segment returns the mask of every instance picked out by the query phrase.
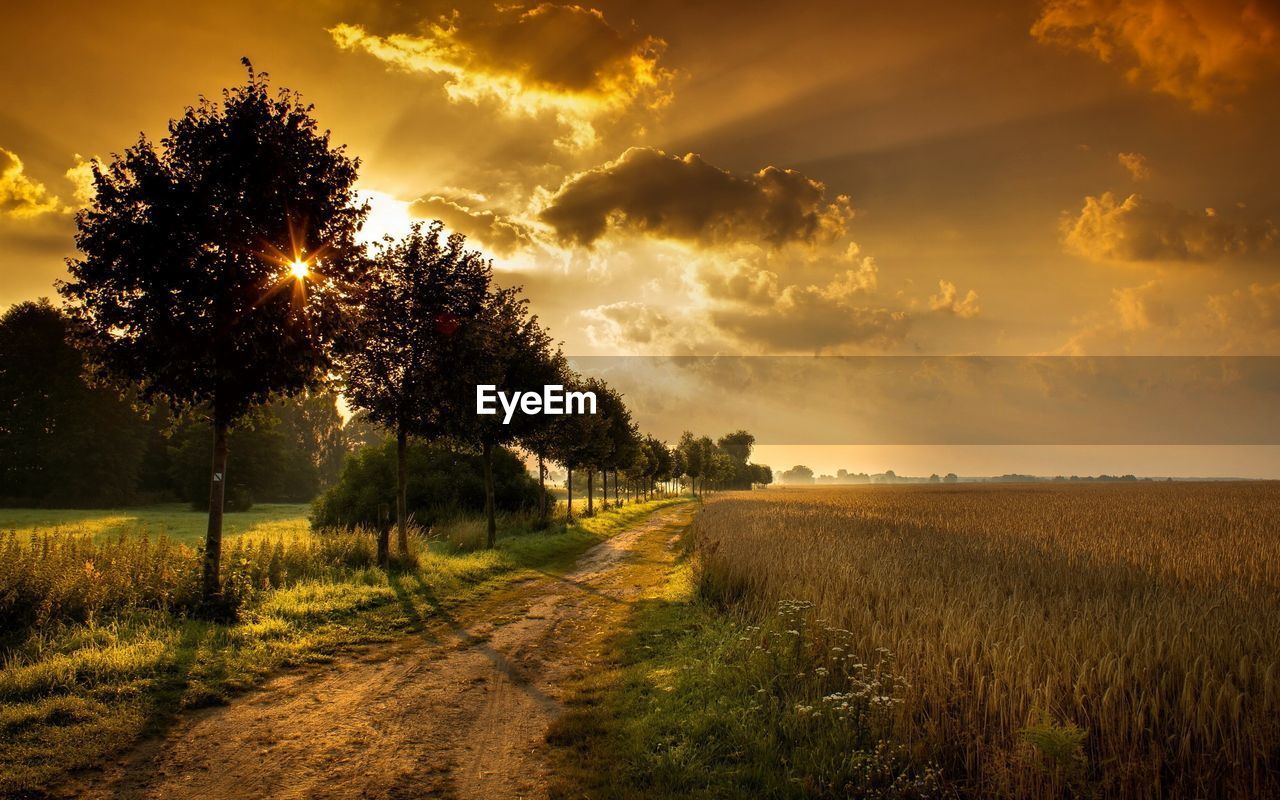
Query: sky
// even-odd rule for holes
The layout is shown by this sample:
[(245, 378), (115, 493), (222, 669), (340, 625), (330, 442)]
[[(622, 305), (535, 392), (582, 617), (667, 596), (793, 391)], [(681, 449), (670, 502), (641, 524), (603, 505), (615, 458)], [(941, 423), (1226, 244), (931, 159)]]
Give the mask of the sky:
[[(147, 135), (156, 140), (187, 104), (244, 80), (241, 56), (314, 104), (319, 123), (361, 160), (359, 188), (372, 207), (365, 238), (404, 231), (414, 220), (439, 219), (493, 257), (502, 282), (523, 284), (535, 311), (571, 356), (819, 356), (968, 357), (1197, 356), (1226, 359), (1280, 355), (1280, 104), (1280, 5), (1256, 0), (1059, 0), (871, 3), (671, 2), (615, 3), (323, 2), (31, 4), (5, 9), (0, 92), (0, 306), (53, 293), (73, 248), (74, 210), (92, 199), (89, 166)], [(1061, 394), (983, 393), (971, 383), (943, 388), (917, 431), (869, 437), (847, 418), (878, 419), (919, 381), (918, 376), (882, 383), (845, 408), (825, 383), (755, 384), (758, 411), (805, 423), (761, 438), (777, 468), (794, 459), (821, 471), (1142, 473), (1280, 476), (1279, 440), (1261, 416), (1218, 443), (1184, 417), (1154, 443), (1073, 432), (1070, 414), (1052, 434), (1036, 428), (1030, 408), (1058, 410)], [(928, 434), (954, 391), (999, 419), (1022, 419), (1022, 444), (1057, 448), (992, 449), (1010, 441)], [(1266, 407), (1280, 382), (1222, 380), (1232, 409)], [(715, 410), (729, 389), (721, 370), (707, 369), (700, 411)], [(678, 410), (657, 401), (636, 407), (640, 421), (662, 428)], [(628, 393), (656, 397), (668, 377)], [(1183, 387), (1164, 382), (1162, 396), (1180, 397)], [(708, 419), (737, 428), (729, 413)]]

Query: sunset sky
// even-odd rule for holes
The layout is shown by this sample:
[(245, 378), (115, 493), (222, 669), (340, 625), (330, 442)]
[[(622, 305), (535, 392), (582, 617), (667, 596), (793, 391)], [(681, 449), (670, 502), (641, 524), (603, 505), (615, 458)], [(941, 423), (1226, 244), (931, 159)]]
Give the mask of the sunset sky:
[[(366, 236), (400, 232), (414, 219), (440, 219), (492, 255), (504, 282), (523, 284), (535, 310), (572, 355), (1119, 355), (1280, 356), (1280, 7), (1269, 0), (1040, 0), (994, 3), (603, 2), (581, 5), (454, 2), (25, 4), (6, 10), (0, 98), (0, 306), (48, 295), (73, 249), (74, 209), (90, 197), (87, 161), (121, 151), (143, 132), (157, 140), (186, 104), (243, 80), (242, 55), (314, 104), (318, 121), (362, 160), (360, 187), (373, 207)], [(757, 457), (780, 469), (801, 461), (821, 471), (1093, 472), (1280, 477), (1277, 446), (1205, 446), (1204, 438), (1169, 437), (1188, 446), (1105, 446), (1045, 435), (1057, 448), (978, 447), (975, 441), (858, 447), (851, 436), (826, 443), (772, 436)], [(761, 403), (783, 415), (805, 410), (762, 392)], [(1276, 399), (1277, 383), (1262, 381), (1251, 401)], [(710, 424), (737, 425), (731, 418), (709, 414)]]

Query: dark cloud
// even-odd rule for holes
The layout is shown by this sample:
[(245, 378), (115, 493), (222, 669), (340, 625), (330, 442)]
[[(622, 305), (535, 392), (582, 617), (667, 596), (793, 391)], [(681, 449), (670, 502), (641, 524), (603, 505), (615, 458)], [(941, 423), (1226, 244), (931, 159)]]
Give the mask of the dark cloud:
[(408, 208), (411, 214), (419, 218), (440, 220), (449, 228), (477, 241), (501, 255), (508, 255), (523, 247), (532, 243), (529, 229), (523, 224), (495, 211), (472, 207), (467, 200), (434, 195), (413, 201)]
[(794, 171), (770, 166), (750, 175), (736, 175), (711, 165), (697, 155), (673, 156), (656, 149), (633, 147), (616, 160), (566, 179), (541, 212), (540, 219), (553, 227), (561, 243), (590, 245), (612, 228), (666, 238), (702, 242), (762, 241), (777, 246), (793, 242), (808, 243), (832, 240), (842, 236), (853, 211), (845, 195), (828, 199), (825, 185)]
[(1225, 218), (1212, 208), (1197, 212), (1179, 208), (1170, 203), (1148, 200), (1135, 193), (1120, 201), (1108, 191), (1099, 197), (1088, 196), (1079, 215), (1063, 220), (1064, 243), (1068, 251), (1096, 261), (1211, 261), (1268, 250), (1277, 242), (1278, 230), (1270, 221), (1250, 222)]

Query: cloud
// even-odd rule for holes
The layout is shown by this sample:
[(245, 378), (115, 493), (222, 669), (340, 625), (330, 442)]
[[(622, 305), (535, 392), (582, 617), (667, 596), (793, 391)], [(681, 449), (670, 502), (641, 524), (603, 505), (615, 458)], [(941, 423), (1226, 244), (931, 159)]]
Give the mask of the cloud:
[(1128, 171), (1134, 181), (1142, 181), (1147, 180), (1150, 176), (1150, 171), (1146, 157), (1140, 153), (1125, 153), (1123, 152), (1118, 154), (1117, 159), (1120, 164)]
[(633, 147), (613, 161), (569, 177), (549, 199), (539, 218), (553, 227), (562, 244), (591, 245), (613, 228), (663, 238), (710, 243), (743, 241), (764, 242), (775, 246), (832, 241), (842, 236), (853, 213), (848, 197), (841, 195), (828, 199), (825, 185), (799, 173), (770, 166), (749, 175), (736, 175), (711, 165), (697, 155), (673, 156), (652, 148)]
[(98, 158), (85, 159), (77, 153), (75, 157), (76, 163), (64, 173), (65, 177), (73, 186), (73, 197), (78, 207), (82, 207), (91, 203), (96, 195), (96, 189), (94, 173), (94, 166), (101, 163)]
[(1209, 110), (1222, 105), (1226, 97), (1244, 92), (1258, 76), (1277, 67), (1280, 32), (1280, 12), (1267, 0), (1047, 0), (1030, 32), (1038, 41), (1080, 50), (1123, 70), (1127, 80), (1186, 102), (1198, 110)]
[(1127, 354), (1166, 355), (1212, 354), (1225, 355), (1271, 355), (1280, 347), (1280, 282), (1268, 285), (1257, 283), (1206, 297), (1198, 286), (1167, 279), (1157, 279), (1135, 286), (1112, 289), (1107, 309), (1078, 321), (1079, 326), (1058, 352), (1072, 355)]
[(409, 72), (443, 75), (448, 95), (452, 101), (495, 100), (510, 113), (524, 116), (551, 112), (570, 130), (560, 143), (572, 147), (584, 147), (596, 142), (595, 120), (618, 115), (633, 107), (655, 109), (670, 101), (673, 73), (658, 63), (666, 43), (657, 38), (611, 25), (600, 11), (574, 4), (542, 3), (534, 6), (498, 5), (486, 18), (464, 17), (460, 12), (423, 24), (420, 33), (379, 36), (359, 25), (339, 24), (328, 31), (340, 49), (363, 51), (388, 64)]
[(931, 311), (964, 319), (970, 319), (978, 316), (981, 310), (978, 304), (978, 294), (971, 288), (961, 300), (958, 295), (958, 290), (954, 283), (946, 280), (939, 280), (939, 294), (930, 296), (929, 301)]
[(21, 219), (34, 218), (46, 213), (54, 213), (62, 211), (62, 205), (57, 197), (49, 194), (47, 189), (43, 184), (28, 177), (24, 172), (24, 166), (17, 154), (0, 147), (0, 215)]
[(491, 210), (471, 207), (470, 200), (433, 195), (415, 200), (409, 206), (409, 213), (418, 218), (440, 220), (449, 228), (485, 245), (501, 255), (509, 255), (533, 242), (531, 231), (526, 225), (503, 214)]
[(1265, 285), (1255, 283), (1246, 289), (1238, 289), (1230, 293), (1211, 296), (1208, 301), (1208, 307), (1219, 328), (1236, 336), (1248, 336), (1264, 339), (1270, 343), (1270, 353), (1280, 340), (1280, 283)]
[(1164, 202), (1147, 200), (1134, 193), (1121, 202), (1108, 191), (1099, 197), (1087, 196), (1079, 216), (1063, 218), (1063, 241), (1067, 251), (1095, 261), (1210, 261), (1269, 250), (1276, 243), (1278, 231), (1272, 222), (1242, 222), (1224, 219), (1212, 208), (1199, 212), (1188, 211)]
[(1177, 313), (1167, 297), (1165, 287), (1159, 281), (1153, 280), (1139, 286), (1113, 289), (1111, 304), (1116, 314), (1119, 327), (1126, 331), (1144, 331), (1159, 327), (1171, 327), (1177, 323)]
[(668, 338), (672, 327), (672, 321), (666, 313), (648, 304), (631, 301), (623, 301), (584, 310), (581, 314), (585, 321), (584, 331), (593, 345), (616, 349), (625, 349), (633, 345), (649, 345)]
[(724, 308), (712, 310), (711, 320), (719, 328), (748, 343), (761, 346), (771, 351), (816, 352), (853, 345), (883, 349), (901, 341), (907, 332), (909, 318), (905, 312), (871, 305), (858, 305), (815, 286), (802, 287), (793, 285), (782, 290), (775, 305), (766, 309)]
[(775, 351), (815, 352), (854, 346), (882, 349), (902, 340), (910, 323), (906, 312), (882, 307), (873, 302), (878, 270), (873, 257), (858, 258), (853, 250), (845, 258), (853, 267), (836, 272), (824, 283), (784, 283), (776, 272), (741, 262), (726, 270), (711, 267), (700, 270), (697, 277), (711, 299), (719, 302), (710, 310), (709, 317), (715, 327), (744, 343)]

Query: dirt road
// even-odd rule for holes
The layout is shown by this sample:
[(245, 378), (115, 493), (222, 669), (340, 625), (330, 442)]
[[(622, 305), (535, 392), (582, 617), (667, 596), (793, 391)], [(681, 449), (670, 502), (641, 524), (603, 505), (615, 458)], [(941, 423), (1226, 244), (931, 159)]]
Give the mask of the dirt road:
[(159, 740), (148, 742), (75, 792), (80, 796), (106, 798), (535, 798), (545, 796), (548, 779), (545, 732), (560, 709), (560, 683), (595, 654), (591, 643), (600, 632), (624, 617), (627, 604), (659, 584), (675, 560), (674, 542), (694, 511), (688, 504), (666, 509), (589, 551), (566, 576), (543, 575), (497, 592), (452, 618), (446, 614), (424, 620), (422, 632), (363, 656), (280, 677), (228, 706), (196, 712)]

